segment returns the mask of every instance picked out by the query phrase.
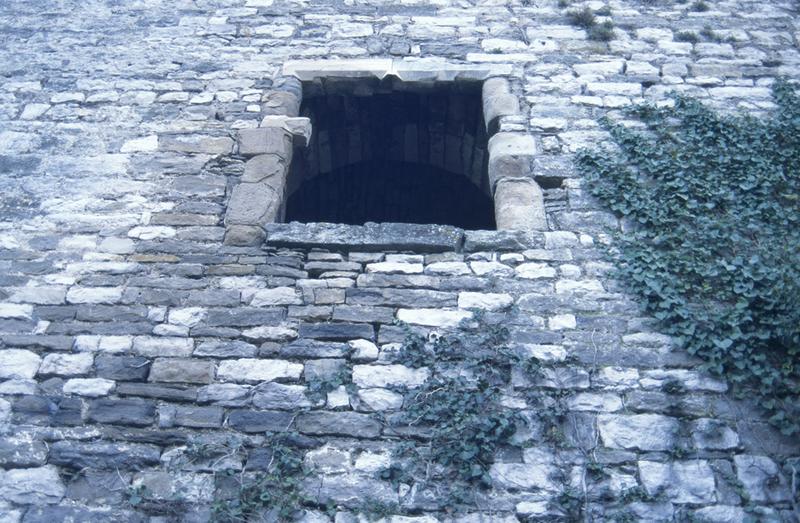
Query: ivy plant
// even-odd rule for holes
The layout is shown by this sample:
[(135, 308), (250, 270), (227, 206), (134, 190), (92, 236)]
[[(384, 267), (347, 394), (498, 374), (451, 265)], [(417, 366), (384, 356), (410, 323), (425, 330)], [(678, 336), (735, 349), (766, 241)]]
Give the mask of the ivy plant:
[(675, 95), (673, 107), (637, 106), (630, 111), (645, 125), (640, 130), (603, 120), (616, 146), (603, 149), (581, 151), (576, 161), (592, 193), (623, 218), (624, 227), (608, 252), (615, 259), (621, 281), (642, 298), (648, 311), (661, 321), (664, 331), (675, 336), (690, 353), (703, 359), (707, 370), (728, 380), (736, 393), (753, 397), (767, 410), (770, 421), (788, 435), (800, 432), (800, 233), (800, 97), (793, 85), (778, 80), (772, 89), (776, 107), (766, 119), (746, 114), (722, 114), (696, 100)]
[(479, 314), (474, 322), (465, 322), (458, 331), (428, 339), (412, 334), (408, 335), (398, 356), (398, 362), (415, 367), (428, 367), (433, 373), (422, 387), (407, 392), (404, 410), (395, 425), (419, 429), (423, 442), (398, 446), (398, 455), (405, 467), (396, 466), (383, 472), (382, 479), (417, 482), (424, 487), (448, 492), (447, 510), (458, 512), (458, 504), (473, 504), (477, 493), (491, 487), (492, 481), (489, 471), (499, 449), (512, 445), (512, 437), (523, 420), (518, 413), (502, 405), (502, 396), (510, 380), (511, 367), (521, 361), (507, 344), (508, 330), (501, 325), (488, 322)]

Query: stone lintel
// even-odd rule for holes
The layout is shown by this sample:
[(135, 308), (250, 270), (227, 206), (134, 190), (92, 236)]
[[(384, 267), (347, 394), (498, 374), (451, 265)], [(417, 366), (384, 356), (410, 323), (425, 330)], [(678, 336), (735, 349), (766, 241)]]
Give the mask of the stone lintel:
[(265, 225), (267, 245), (287, 247), (317, 247), (333, 249), (352, 249), (368, 251), (401, 250), (411, 250), (417, 252), (442, 252), (459, 250), (463, 241), (464, 231), (453, 226), (420, 224), (388, 223), (368, 223), (364, 225), (355, 225), (324, 223), (272, 223)]
[(394, 76), (403, 81), (412, 82), (451, 81), (481, 81), (493, 76), (509, 75), (512, 71), (511, 64), (454, 64), (438, 59), (423, 59), (411, 61), (396, 59), (351, 59), (347, 60), (303, 60), (287, 62), (283, 68), (283, 75), (294, 76), (302, 81), (311, 81), (318, 78), (375, 78), (382, 79), (388, 76)]

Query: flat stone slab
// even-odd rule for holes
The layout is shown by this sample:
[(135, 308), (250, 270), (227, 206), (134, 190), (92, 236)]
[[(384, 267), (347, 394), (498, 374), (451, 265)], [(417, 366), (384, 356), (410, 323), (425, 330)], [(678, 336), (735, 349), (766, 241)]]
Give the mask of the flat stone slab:
[(464, 231), (453, 226), (394, 223), (368, 223), (364, 225), (353, 225), (326, 223), (306, 223), (292, 222), (287, 224), (275, 223), (265, 225), (267, 245), (286, 247), (309, 247), (340, 248), (350, 250), (377, 251), (388, 250), (410, 250), (418, 252), (442, 252), (459, 250), (463, 242)]
[(283, 75), (296, 77), (302, 81), (311, 81), (317, 78), (376, 78), (381, 79), (387, 76), (395, 76), (403, 81), (410, 82), (443, 81), (480, 81), (493, 76), (509, 75), (513, 70), (510, 64), (455, 64), (439, 59), (432, 58), (409, 61), (397, 59), (296, 60), (287, 62), (283, 68)]

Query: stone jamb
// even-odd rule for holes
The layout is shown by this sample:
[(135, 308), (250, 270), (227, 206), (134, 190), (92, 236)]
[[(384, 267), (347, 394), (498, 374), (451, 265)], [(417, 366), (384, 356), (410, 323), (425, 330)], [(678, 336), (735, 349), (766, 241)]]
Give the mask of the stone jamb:
[(404, 82), (415, 83), (481, 81), (483, 110), (488, 134), (488, 175), (494, 203), (497, 229), (524, 232), (546, 230), (547, 226), (542, 189), (534, 179), (534, 162), (536, 154), (536, 143), (533, 136), (525, 132), (502, 130), (504, 118), (519, 118), (521, 114), (519, 100), (511, 91), (509, 79), (513, 69), (508, 64), (453, 64), (438, 60), (407, 61), (386, 59), (310, 61), (292, 61), (284, 65), (283, 74), (262, 97), (262, 113), (264, 117), (257, 128), (240, 130), (238, 136), (238, 153), (248, 158), (240, 183), (233, 188), (225, 214), (225, 243), (233, 245), (257, 245), (265, 239), (264, 226), (279, 220), (286, 196), (286, 183), (294, 146), (308, 146), (312, 131), (310, 119), (298, 116), (302, 97), (302, 82), (323, 78), (351, 79), (395, 77)]

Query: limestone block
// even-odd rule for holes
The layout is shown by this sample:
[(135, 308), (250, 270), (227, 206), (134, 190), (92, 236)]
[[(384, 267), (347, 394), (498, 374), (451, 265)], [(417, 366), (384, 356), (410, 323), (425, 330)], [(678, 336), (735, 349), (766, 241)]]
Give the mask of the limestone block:
[(220, 363), (217, 373), (217, 378), (224, 381), (244, 382), (251, 381), (271, 381), (278, 378), (283, 378), (298, 379), (302, 373), (304, 365), (281, 360), (252, 359), (246, 358), (235, 360), (225, 360)]
[(423, 384), (428, 378), (430, 373), (428, 369), (423, 368), (419, 369), (414, 369), (401, 365), (353, 365), (352, 379), (355, 384), (363, 388), (386, 387), (392, 385), (396, 386), (417, 387)]
[(233, 140), (229, 137), (216, 137), (201, 135), (181, 135), (177, 136), (160, 136), (158, 142), (160, 150), (188, 153), (223, 154), (230, 154), (233, 146)]
[(298, 146), (303, 147), (307, 146), (310, 142), (312, 134), (312, 127), (310, 118), (304, 117), (292, 117), (281, 115), (268, 115), (263, 118), (261, 122), (261, 127), (274, 127), (283, 129), (292, 136), (294, 146)]
[(49, 465), (36, 468), (14, 469), (0, 472), (0, 499), (22, 504), (33, 504), (37, 505), (58, 503), (64, 497), (66, 490), (55, 466)]
[(511, 295), (502, 293), (460, 292), (458, 299), (458, 308), (469, 309), (473, 308), (492, 311), (503, 310), (509, 307), (513, 304), (513, 299)]
[(134, 338), (133, 344), (133, 351), (139, 355), (149, 357), (171, 356), (178, 357), (186, 357), (190, 356), (194, 348), (194, 344), (193, 340), (189, 338), (171, 337), (157, 337), (141, 336)]
[(489, 180), (492, 187), (502, 178), (520, 178), (531, 177), (533, 173), (533, 164), (536, 148), (534, 137), (527, 134), (502, 132), (491, 137), (488, 144), (489, 155), (489, 164), (488, 168)]
[(238, 134), (239, 154), (246, 156), (252, 156), (269, 153), (278, 155), (285, 159), (290, 160), (292, 150), (291, 135), (281, 127), (259, 127), (261, 128), (247, 129), (240, 130)]
[(188, 502), (209, 502), (213, 499), (214, 485), (214, 479), (212, 474), (184, 473), (176, 473), (156, 471), (138, 472), (134, 477), (132, 484), (134, 488), (143, 487), (144, 496), (148, 499), (155, 500), (171, 500), (179, 497)]
[(737, 477), (752, 500), (758, 502), (769, 502), (774, 503), (791, 500), (792, 495), (786, 479), (774, 461), (766, 456), (748, 455), (743, 454), (734, 456)]
[(297, 77), (300, 81), (310, 81), (321, 77), (344, 78), (363, 78), (373, 77), (382, 78), (391, 72), (392, 66), (392, 59), (354, 59), (350, 60), (319, 60), (287, 61), (283, 68), (283, 74)]
[(219, 405), (228, 406), (242, 406), (248, 404), (250, 401), (251, 386), (228, 383), (216, 383), (200, 388), (198, 392), (198, 401), (201, 403), (207, 403), (212, 402)]
[(262, 98), (261, 113), (267, 115), (283, 115), (293, 117), (298, 115), (301, 101), (299, 96), (291, 92), (285, 91), (268, 91)]
[(64, 394), (73, 394), (90, 397), (98, 397), (107, 395), (115, 388), (115, 382), (111, 380), (100, 378), (74, 378), (66, 381), (63, 388)]
[(38, 355), (31, 351), (19, 349), (10, 349), (6, 348), (0, 351), (0, 379), (30, 379), (35, 376), (40, 366), (42, 360)]
[(663, 463), (648, 461), (639, 461), (638, 465), (640, 478), (648, 494), (653, 495), (665, 494), (672, 501), (676, 503), (710, 503), (716, 500), (715, 491), (716, 493), (714, 474), (707, 461), (703, 460)]
[(239, 182), (251, 183), (258, 182), (268, 179), (274, 179), (271, 185), (276, 188), (282, 187), (285, 183), (287, 171), (287, 163), (282, 157), (276, 154), (262, 154), (254, 157), (248, 160), (245, 165), (244, 172)]
[(377, 359), (379, 355), (379, 349), (373, 342), (363, 339), (358, 339), (347, 342), (352, 351), (351, 358), (354, 361), (372, 361)]
[(691, 426), (691, 433), (694, 446), (699, 449), (711, 449), (720, 450), (734, 448), (739, 445), (739, 439), (738, 434), (722, 421), (709, 418), (702, 418), (693, 422)]
[(382, 262), (367, 264), (366, 269), (368, 273), (407, 274), (421, 274), (423, 271), (423, 267), (422, 263), (409, 263), (385, 261), (387, 262)]
[(227, 245), (244, 246), (253, 246), (261, 244), (264, 241), (265, 233), (262, 227), (253, 225), (231, 225), (226, 228), (223, 244)]
[(495, 216), (497, 228), (501, 230), (519, 230), (523, 231), (546, 230), (547, 226), (543, 193), (538, 184), (530, 178), (504, 178), (497, 181), (495, 192)]
[(298, 337), (298, 331), (292, 328), (279, 326), (275, 327), (267, 326), (257, 326), (243, 331), (242, 334), (245, 338), (256, 340), (283, 341), (289, 341)]
[(286, 385), (273, 382), (270, 382), (259, 386), (254, 390), (253, 397), (253, 405), (258, 408), (262, 409), (293, 410), (312, 407), (313, 405), (307, 394), (308, 390), (307, 387), (299, 385)]
[(519, 114), (520, 110), (519, 102), (516, 96), (511, 94), (508, 80), (500, 77), (488, 78), (484, 83), (482, 90), (483, 110), (486, 127), (489, 131), (496, 128), (497, 124), (497, 119), (502, 116), (507, 116)]
[(583, 411), (608, 412), (615, 412), (621, 410), (623, 406), (622, 401), (619, 395), (611, 393), (593, 393), (587, 392), (577, 394), (569, 398), (567, 402), (570, 410)]
[(260, 182), (258, 183), (241, 183), (234, 188), (228, 204), (225, 220), (225, 225), (259, 225), (275, 221), (280, 203), (280, 195), (269, 183)]
[(403, 404), (403, 395), (383, 388), (368, 388), (359, 390), (357, 396), (357, 410), (372, 412), (391, 410), (395, 410), (401, 408)]
[(676, 441), (680, 423), (676, 419), (656, 414), (639, 414), (637, 415), (601, 415), (598, 419), (598, 426), (604, 446), (612, 448), (635, 449), (647, 451), (663, 451), (672, 449)]
[(252, 290), (247, 289), (243, 291), (242, 296), (243, 301), (249, 301), (250, 305), (256, 307), (286, 305), (297, 305), (302, 304), (302, 298), (294, 287), (275, 287), (277, 288)]
[(154, 382), (197, 383), (207, 384), (213, 381), (214, 371), (214, 362), (194, 359), (174, 358), (157, 358), (153, 363), (149, 375), (149, 381)]
[(39, 375), (53, 374), (56, 375), (67, 376), (87, 374), (93, 365), (94, 356), (90, 353), (81, 353), (77, 354), (48, 354), (44, 359), (39, 369)]
[(461, 321), (473, 317), (470, 312), (462, 310), (421, 309), (400, 309), (397, 314), (398, 320), (413, 324), (434, 327), (457, 327)]

